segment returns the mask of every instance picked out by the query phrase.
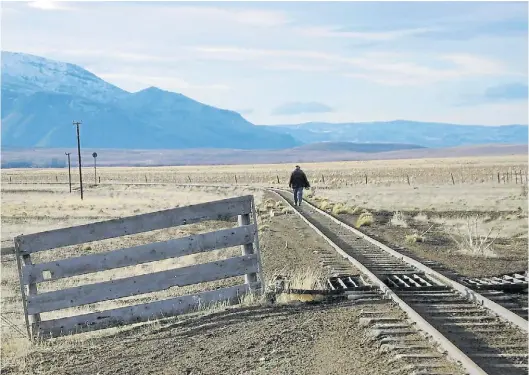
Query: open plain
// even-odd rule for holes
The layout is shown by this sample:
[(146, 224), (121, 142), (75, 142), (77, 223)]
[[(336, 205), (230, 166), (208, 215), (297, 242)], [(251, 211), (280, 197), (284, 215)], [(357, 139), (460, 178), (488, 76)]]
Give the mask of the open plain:
[[(323, 267), (317, 253), (336, 254), (336, 263), (353, 274), (358, 272), (288, 208), (262, 189), (266, 187), (287, 188), (291, 165), (241, 165), (208, 167), (98, 168), (97, 177), (89, 166), (84, 168), (85, 197), (80, 201), (77, 171), (73, 169), (74, 191), (68, 192), (68, 169), (24, 170), (2, 170), (2, 267), (1, 271), (2, 335), (2, 374), (218, 374), (386, 374), (406, 364), (379, 350), (359, 324), (362, 311), (376, 309), (376, 302), (319, 304), (284, 300), (274, 304), (261, 300), (248, 299), (238, 306), (214, 306), (183, 316), (125, 328), (115, 328), (58, 339), (31, 346), (24, 337), (25, 329), (15, 260), (9, 249), (15, 236), (116, 218), (248, 194), (254, 194), (257, 207), (262, 264), (266, 283), (278, 275), (290, 277), (300, 288), (321, 288), (333, 270)], [(375, 161), (302, 164), (313, 186), (305, 196), (317, 206), (392, 247), (398, 246), (419, 259), (435, 261), (461, 275), (479, 277), (527, 270), (527, 157), (514, 155), (501, 157)], [(39, 261), (57, 259), (75, 255), (94, 253), (228, 227), (230, 222), (213, 221), (71, 247), (38, 253)], [(117, 278), (222, 259), (241, 253), (237, 247), (110, 271), (68, 278), (46, 284), (44, 290), (89, 284), (104, 278)], [(165, 291), (83, 306), (74, 313), (93, 311), (137, 303), (240, 283), (240, 277)], [(403, 314), (388, 302), (383, 306), (397, 317)], [(61, 316), (73, 313), (65, 308)]]

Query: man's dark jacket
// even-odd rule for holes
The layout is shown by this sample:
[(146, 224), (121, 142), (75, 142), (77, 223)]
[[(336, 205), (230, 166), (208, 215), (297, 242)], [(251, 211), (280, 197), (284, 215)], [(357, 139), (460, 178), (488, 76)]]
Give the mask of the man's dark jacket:
[(305, 174), (302, 170), (294, 170), (291, 175), (289, 185), (289, 187), (294, 188), (308, 188), (311, 186), (310, 185), (307, 178)]

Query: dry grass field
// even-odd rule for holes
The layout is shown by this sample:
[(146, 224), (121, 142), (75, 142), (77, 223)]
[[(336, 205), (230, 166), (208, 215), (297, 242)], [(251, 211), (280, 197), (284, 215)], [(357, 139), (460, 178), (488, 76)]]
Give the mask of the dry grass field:
[[(332, 368), (334, 374), (350, 373), (377, 374), (386, 373), (398, 365), (359, 338), (364, 334), (357, 326), (359, 309), (338, 305), (321, 310), (315, 307), (284, 304), (269, 306), (262, 301), (249, 300), (241, 307), (212, 306), (190, 316), (131, 328), (118, 328), (70, 337), (31, 347), (22, 336), (25, 330), (14, 256), (3, 253), (1, 275), (2, 341), (2, 374), (110, 374), (123, 373), (212, 374), (222, 372), (229, 374), (262, 374), (266, 373), (321, 374)], [(314, 203), (391, 245), (399, 245), (424, 258), (436, 260), (465, 275), (485, 275), (527, 269), (527, 159), (524, 155), (511, 157), (327, 163), (302, 165), (313, 185), (308, 197)], [(248, 194), (254, 194), (259, 210), (259, 232), (264, 273), (267, 281), (277, 274), (293, 276), (305, 287), (315, 286), (325, 274), (315, 253), (330, 247), (286, 208), (272, 201), (260, 188), (267, 186), (287, 187), (291, 165), (137, 168), (98, 168), (101, 184), (94, 185), (93, 169), (85, 168), (85, 196), (82, 202), (79, 196), (77, 170), (73, 168), (74, 192), (68, 193), (68, 170), (2, 170), (2, 248), (10, 247), (14, 236)], [(39, 253), (35, 261), (45, 261), (83, 254), (94, 253), (224, 228), (234, 223), (219, 221), (190, 225)], [(39, 286), (39, 291), (80, 285), (226, 258), (241, 253), (239, 247), (64, 279)], [(42, 315), (43, 319), (127, 305), (240, 283), (241, 277), (99, 303)]]

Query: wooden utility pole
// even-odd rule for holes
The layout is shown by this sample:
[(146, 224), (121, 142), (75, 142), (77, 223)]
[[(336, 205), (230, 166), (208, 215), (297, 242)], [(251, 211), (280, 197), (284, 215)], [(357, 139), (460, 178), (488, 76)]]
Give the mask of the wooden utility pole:
[(97, 177), (96, 164), (96, 160), (97, 156), (98, 156), (96, 152), (95, 151), (92, 155), (94, 159), (94, 182), (96, 186), (97, 184)]
[(78, 121), (73, 121), (73, 125), (75, 125), (77, 130), (77, 134), (78, 154), (79, 172), (80, 184), (80, 188), (81, 198), (83, 201), (83, 192), (82, 173), (82, 166), (81, 168), (82, 163), (81, 158), (80, 139), (80, 134), (79, 125), (82, 123)]
[(70, 154), (72, 153), (65, 153), (66, 156), (67, 154), (68, 160), (68, 164), (69, 180), (69, 189), (70, 193), (72, 192), (71, 175), (71, 171)]

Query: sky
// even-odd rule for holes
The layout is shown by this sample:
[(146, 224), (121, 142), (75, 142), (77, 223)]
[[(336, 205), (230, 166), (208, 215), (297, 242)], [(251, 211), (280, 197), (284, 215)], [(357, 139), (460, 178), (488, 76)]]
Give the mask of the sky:
[(398, 119), (466, 124), (497, 125), (528, 124), (528, 2), (198, 2), (54, 2), (50, 1), (14, 2), (3, 1), (1, 20), (1, 50), (29, 53), (80, 65), (103, 79), (124, 89), (133, 92), (152, 86), (180, 93), (207, 104), (237, 111), (254, 124), (289, 124), (313, 121), (336, 122), (385, 121)]

